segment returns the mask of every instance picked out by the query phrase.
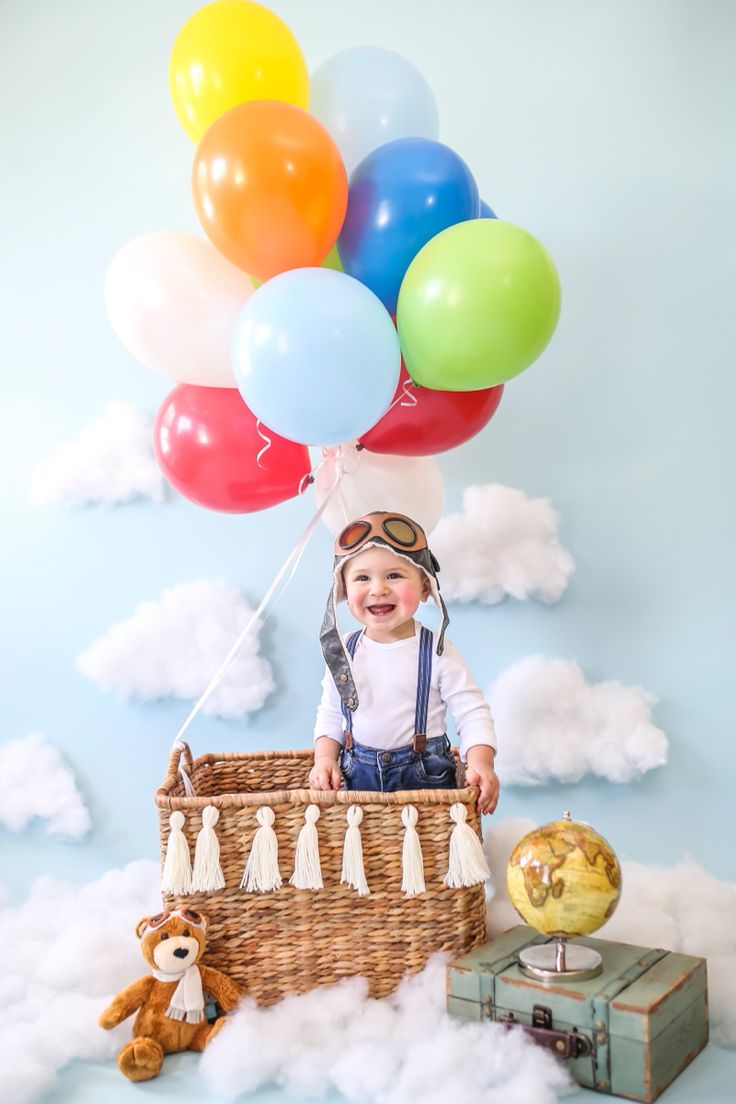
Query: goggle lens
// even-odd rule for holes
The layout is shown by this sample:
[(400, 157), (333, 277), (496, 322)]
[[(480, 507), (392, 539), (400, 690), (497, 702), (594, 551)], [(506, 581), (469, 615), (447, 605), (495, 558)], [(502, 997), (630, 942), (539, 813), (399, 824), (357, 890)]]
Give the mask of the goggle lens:
[(149, 929), (154, 930), (160, 927), (170, 918), (171, 914), (170, 912), (165, 912), (160, 914), (150, 917), (147, 925)]
[(360, 543), (371, 530), (371, 526), (369, 522), (365, 521), (357, 521), (347, 526), (340, 535), (338, 543), (341, 548), (348, 550)]
[(401, 546), (409, 547), (417, 542), (418, 535), (413, 526), (403, 519), (397, 518), (388, 518), (382, 524), (384, 530), (390, 539)]

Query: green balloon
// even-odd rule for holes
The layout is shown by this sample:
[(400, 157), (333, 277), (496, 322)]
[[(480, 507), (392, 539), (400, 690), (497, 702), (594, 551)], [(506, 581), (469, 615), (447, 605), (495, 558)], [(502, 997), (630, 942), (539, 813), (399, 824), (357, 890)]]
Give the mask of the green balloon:
[(334, 244), (328, 255), (322, 263), (322, 267), (332, 269), (339, 272), (344, 272), (337, 248)]
[[(341, 263), (337, 249), (337, 245), (334, 244), (328, 255), (322, 263), (321, 267), (336, 270), (334, 271), (345, 272)], [(264, 282), (253, 276), (249, 276), (255, 288), (260, 287)]]
[(540, 355), (553, 334), (560, 312), (560, 286), (555, 266), (543, 246), (526, 230), (501, 220), (474, 220), (453, 225), (430, 240), (414, 258), (401, 285), (397, 309), (397, 328), (407, 370), (416, 384), (432, 389), (462, 391), (484, 389), (501, 384), (522, 372)]

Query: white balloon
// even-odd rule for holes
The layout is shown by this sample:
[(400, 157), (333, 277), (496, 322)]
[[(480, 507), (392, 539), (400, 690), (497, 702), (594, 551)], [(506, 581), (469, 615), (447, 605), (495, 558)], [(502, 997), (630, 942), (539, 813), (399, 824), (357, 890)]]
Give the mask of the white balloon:
[(325, 460), (316, 471), (314, 489), (318, 505), (322, 504), (336, 480), (340, 466), (343, 474), (321, 518), (335, 536), (352, 520), (372, 511), (383, 510), (405, 514), (415, 520), (430, 534), (442, 516), (444, 505), (444, 482), (438, 463), (431, 457), (412, 457), (373, 453), (348, 446), (343, 446), (325, 451)]
[(129, 352), (147, 367), (182, 383), (231, 388), (236, 386), (231, 364), (231, 343), (237, 316), (254, 289), (251, 279), (219, 253), (209, 241), (178, 231), (156, 231), (135, 238), (120, 249), (110, 264), (105, 281), (105, 303), (113, 330)]

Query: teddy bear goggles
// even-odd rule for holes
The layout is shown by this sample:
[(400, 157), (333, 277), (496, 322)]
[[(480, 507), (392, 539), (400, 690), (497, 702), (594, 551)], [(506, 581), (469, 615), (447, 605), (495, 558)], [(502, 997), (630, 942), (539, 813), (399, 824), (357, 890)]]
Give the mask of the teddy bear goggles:
[(383, 511), (373, 511), (349, 523), (337, 537), (334, 546), (333, 586), (328, 598), (320, 634), (323, 655), (344, 706), (351, 710), (357, 708), (358, 696), (349, 660), (337, 627), (336, 605), (347, 596), (342, 571), (346, 561), (373, 546), (387, 548), (422, 571), (428, 579), (431, 595), (442, 615), (442, 623), (437, 639), (436, 653), (442, 655), (444, 635), (450, 619), (440, 591), (437, 576), (439, 564), (428, 547), (425, 533), (420, 525), (405, 515)]
[(141, 932), (141, 938), (148, 931), (155, 931), (162, 927), (173, 917), (178, 917), (193, 926), (200, 928), (205, 928), (205, 923), (202, 915), (195, 910), (182, 910), (166, 911), (150, 917)]

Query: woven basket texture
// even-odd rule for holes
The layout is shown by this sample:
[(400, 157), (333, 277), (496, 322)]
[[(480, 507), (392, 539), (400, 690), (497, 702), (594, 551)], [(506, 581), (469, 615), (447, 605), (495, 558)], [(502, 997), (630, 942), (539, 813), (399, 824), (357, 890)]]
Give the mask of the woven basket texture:
[[(404, 976), (421, 970), (432, 953), (445, 950), (458, 957), (485, 941), (485, 897), (483, 885), (457, 889), (444, 886), (452, 824), (448, 808), (459, 801), (467, 807), (467, 823), (480, 834), (475, 788), (409, 791), (386, 794), (360, 791), (317, 792), (306, 788), (313, 755), (306, 751), (205, 755), (194, 760), (185, 744), (183, 757), (197, 796), (187, 798), (179, 771), (180, 750), (172, 753), (166, 778), (156, 794), (160, 825), (162, 862), (165, 853), (171, 812), (179, 809), (185, 816), (184, 832), (192, 855), (206, 805), (215, 805), (220, 813), (216, 827), (226, 888), (216, 892), (164, 897), (165, 908), (191, 907), (202, 911), (210, 922), (206, 961), (231, 976), (258, 1004), (270, 1005), (288, 994), (301, 993), (355, 974), (367, 977), (371, 996), (382, 997), (393, 991)], [(269, 893), (249, 893), (239, 887), (258, 823), (255, 814), (262, 805), (272, 807), (283, 886)], [(296, 842), (309, 803), (321, 808), (317, 828), (324, 889), (298, 890), (287, 883), (294, 867)], [(401, 890), (404, 829), (400, 814), (404, 805), (416, 806), (427, 891), (408, 899)], [(348, 808), (359, 803), (364, 813), (360, 828), (369, 895), (364, 897), (340, 881)]]

